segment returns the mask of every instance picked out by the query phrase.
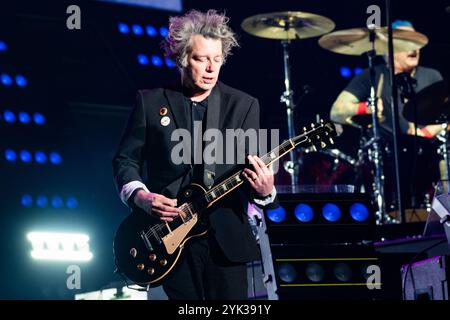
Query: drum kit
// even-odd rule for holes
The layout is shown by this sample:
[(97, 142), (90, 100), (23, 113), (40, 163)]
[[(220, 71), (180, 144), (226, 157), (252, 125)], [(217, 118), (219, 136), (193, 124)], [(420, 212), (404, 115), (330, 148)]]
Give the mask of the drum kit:
[[(291, 79), (289, 48), (294, 41), (321, 36), (318, 41), (319, 46), (334, 53), (355, 56), (366, 55), (368, 59), (368, 67), (371, 80), (371, 91), (367, 103), (373, 113), (355, 118), (352, 125), (361, 129), (360, 145), (356, 157), (352, 157), (337, 149), (325, 149), (316, 153), (316, 155), (324, 155), (332, 160), (328, 165), (327, 170), (319, 170), (309, 167), (302, 172), (312, 175), (316, 183), (326, 183), (324, 173), (334, 183), (341, 183), (336, 176), (351, 172), (352, 182), (360, 191), (372, 193), (373, 202), (377, 210), (377, 223), (398, 223), (398, 216), (390, 210), (395, 210), (394, 202), (399, 201), (391, 194), (395, 193), (394, 183), (388, 184), (388, 174), (394, 176), (391, 167), (382, 165), (393, 151), (387, 147), (380, 134), (380, 116), (376, 101), (380, 94), (376, 88), (374, 61), (375, 55), (387, 55), (389, 45), (388, 28), (371, 25), (361, 28), (334, 31), (335, 23), (326, 17), (310, 13), (294, 11), (286, 11), (255, 15), (244, 19), (241, 25), (242, 29), (253, 36), (281, 41), (283, 53), (285, 90), (279, 99), (286, 107), (289, 138), (295, 136), (294, 115), (295, 107)], [(448, 180), (450, 169), (450, 154), (448, 129), (450, 120), (450, 91), (447, 83), (442, 81), (432, 85), (417, 93), (404, 105), (403, 116), (409, 121), (419, 125), (442, 124), (442, 132), (436, 136), (441, 146), (433, 150), (417, 148), (417, 136), (414, 144), (414, 150), (420, 150), (424, 154), (432, 153), (440, 155), (441, 179)], [(424, 34), (414, 31), (395, 29), (392, 32), (392, 41), (394, 52), (406, 52), (420, 49), (428, 44), (428, 38)], [(288, 160), (283, 167), (289, 174), (292, 193), (297, 191), (302, 167), (309, 164), (299, 160), (299, 155), (292, 151)], [(423, 192), (420, 206), (430, 208), (429, 193), (436, 181), (432, 181), (415, 192)], [(415, 213), (418, 203), (414, 203), (412, 212)], [(372, 181), (367, 185), (368, 177)], [(300, 179), (302, 183), (306, 180)]]

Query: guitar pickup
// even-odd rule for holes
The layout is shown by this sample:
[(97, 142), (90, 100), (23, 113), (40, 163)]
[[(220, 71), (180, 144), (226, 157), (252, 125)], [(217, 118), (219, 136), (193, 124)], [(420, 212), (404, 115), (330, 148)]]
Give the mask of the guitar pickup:
[(147, 237), (144, 231), (141, 231), (140, 235), (142, 239), (143, 240), (146, 247), (149, 251), (153, 251), (153, 247), (152, 247), (151, 243)]

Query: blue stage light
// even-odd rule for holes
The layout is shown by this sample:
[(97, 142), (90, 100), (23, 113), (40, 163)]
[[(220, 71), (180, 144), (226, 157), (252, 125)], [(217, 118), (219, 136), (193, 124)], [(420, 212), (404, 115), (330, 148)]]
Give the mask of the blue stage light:
[(152, 55), (152, 63), (153, 65), (158, 67), (162, 66), (163, 62), (161, 58), (160, 57), (156, 55)]
[(57, 196), (53, 196), (55, 197), (52, 197), (51, 202), (52, 207), (58, 209), (63, 207), (64, 203), (61, 197)]
[(66, 202), (66, 204), (67, 208), (72, 209), (76, 209), (78, 207), (78, 203), (77, 199), (73, 197), (69, 197)]
[(350, 208), (350, 213), (352, 218), (357, 221), (362, 222), (367, 220), (369, 216), (369, 211), (367, 207), (364, 204), (360, 203), (354, 203)]
[(128, 25), (124, 23), (118, 23), (118, 29), (120, 33), (124, 34), (128, 34), (130, 31), (130, 29)]
[(32, 161), (32, 156), (30, 152), (26, 150), (22, 150), (20, 153), (20, 158), (23, 162), (28, 163)]
[(0, 77), (0, 79), (3, 85), (8, 86), (9, 86), (13, 84), (13, 79), (7, 74), (1, 74)]
[(338, 206), (334, 205), (336, 204), (329, 203), (325, 205), (322, 210), (323, 217), (327, 220), (331, 222), (334, 222), (338, 220), (341, 216), (341, 211)]
[(19, 115), (19, 121), (24, 124), (26, 124), (30, 123), (31, 119), (30, 115), (28, 113), (24, 112), (20, 112)]
[(320, 282), (324, 279), (325, 273), (325, 271), (323, 267), (319, 264), (315, 262), (312, 262), (307, 265), (305, 272), (308, 279), (313, 282)]
[(33, 200), (31, 196), (29, 195), (23, 195), (21, 199), (21, 204), (25, 207), (31, 207), (33, 204)]
[(38, 197), (37, 195), (36, 202), (37, 206), (41, 207), (39, 208), (44, 208), (48, 205), (48, 201), (47, 197), (43, 195), (39, 195)]
[(6, 43), (5, 42), (0, 40), (0, 52), (4, 52), (7, 51), (8, 48)]
[(359, 67), (356, 67), (354, 70), (354, 74), (357, 75), (362, 73), (363, 69)]
[(17, 155), (15, 151), (10, 149), (6, 149), (5, 152), (5, 157), (7, 161), (12, 162), (16, 161), (17, 159)]
[(297, 205), (294, 211), (297, 219), (302, 222), (308, 222), (312, 220), (314, 216), (314, 213), (312, 209), (309, 205), (305, 204), (301, 204)]
[(137, 59), (139, 64), (143, 65), (147, 65), (149, 64), (149, 60), (147, 56), (144, 54), (138, 54)]
[(25, 77), (21, 75), (17, 75), (15, 78), (16, 83), (19, 87), (23, 87), (27, 86), (28, 82), (26, 78)]
[(342, 77), (346, 78), (351, 77), (352, 73), (351, 69), (347, 67), (341, 67), (340, 69), (340, 73)]
[(47, 159), (47, 157), (45, 153), (41, 151), (37, 151), (36, 153), (35, 151), (35, 160), (36, 162), (41, 164), (46, 163)]
[(12, 111), (6, 110), (4, 112), (4, 120), (9, 123), (12, 123), (16, 121), (16, 117), (14, 113)]
[(140, 25), (134, 24), (132, 27), (133, 33), (136, 35), (143, 35), (144, 32), (142, 27)]
[(36, 112), (38, 113), (34, 113), (33, 118), (34, 122), (39, 125), (41, 125), (45, 124), (46, 120), (43, 114)]
[(173, 60), (172, 60), (169, 58), (165, 57), (165, 62), (168, 67), (175, 67), (176, 65)]
[(169, 32), (168, 28), (166, 27), (160, 27), (159, 29), (160, 35), (164, 38), (168, 36)]
[(272, 221), (276, 223), (282, 222), (286, 217), (286, 212), (284, 208), (280, 206), (274, 209), (268, 209), (267, 212), (267, 217)]
[(56, 152), (51, 152), (50, 155), (50, 159), (51, 163), (57, 165), (62, 163), (62, 158), (60, 154)]
[(278, 266), (278, 275), (280, 279), (284, 282), (289, 283), (291, 283), (295, 281), (297, 277), (297, 273), (293, 265), (289, 263), (283, 263)]
[(154, 27), (150, 25), (146, 26), (146, 32), (148, 36), (152, 37), (156, 37), (158, 33), (155, 27)]

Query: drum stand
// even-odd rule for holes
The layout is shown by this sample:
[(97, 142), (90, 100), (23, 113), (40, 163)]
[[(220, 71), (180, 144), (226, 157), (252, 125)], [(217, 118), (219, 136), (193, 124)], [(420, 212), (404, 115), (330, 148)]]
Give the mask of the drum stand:
[[(291, 89), (290, 65), (289, 60), (289, 54), (288, 47), (290, 43), (288, 39), (281, 42), (283, 47), (284, 71), (284, 76), (285, 90), (281, 96), (280, 101), (286, 105), (287, 116), (288, 126), (288, 137), (289, 139), (293, 138), (296, 134), (295, 135), (294, 115), (293, 113), (295, 108), (294, 99), (294, 93)], [(291, 182), (292, 192), (297, 192), (296, 188), (298, 180), (299, 166), (296, 155), (295, 149), (289, 152), (289, 156), (290, 160), (284, 163), (284, 168), (289, 174), (291, 178)]]
[(437, 149), (438, 154), (442, 156), (442, 161), (439, 166), (440, 171), (440, 175), (441, 181), (449, 181), (450, 173), (450, 162), (449, 147), (448, 143), (450, 142), (449, 139), (448, 125), (449, 125), (448, 119), (446, 119), (445, 123), (442, 124), (442, 128), (441, 132), (437, 135), (437, 139), (443, 143)]
[(373, 63), (373, 59), (375, 56), (375, 33), (371, 29), (370, 36), (370, 40), (373, 44), (373, 49), (367, 53), (370, 75), (370, 81), (371, 85), (370, 92), (370, 96), (368, 100), (368, 105), (372, 113), (372, 138), (367, 142), (367, 146), (369, 146), (370, 158), (374, 165), (375, 175), (374, 173), (373, 197), (376, 208), (376, 220), (377, 224), (387, 223), (391, 223), (392, 220), (387, 213), (386, 209), (384, 191), (384, 185), (383, 162), (380, 144), (379, 123), (378, 114), (377, 99), (375, 89), (376, 84), (375, 71)]

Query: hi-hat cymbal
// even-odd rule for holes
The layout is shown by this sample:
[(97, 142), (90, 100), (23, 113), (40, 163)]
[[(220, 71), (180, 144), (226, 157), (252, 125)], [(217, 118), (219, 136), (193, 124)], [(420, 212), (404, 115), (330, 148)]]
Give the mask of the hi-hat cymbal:
[(325, 17), (311, 13), (301, 12), (288, 11), (284, 12), (277, 12), (257, 15), (246, 18), (242, 23), (241, 26), (243, 30), (255, 36), (271, 39), (283, 40), (302, 39), (320, 36), (333, 30), (335, 26), (333, 21)]
[(448, 82), (444, 81), (439, 81), (427, 87), (416, 93), (415, 97), (406, 103), (403, 109), (403, 115), (409, 122), (415, 122), (419, 125), (425, 125), (443, 123), (448, 119), (450, 119), (450, 86)]
[[(319, 40), (319, 45), (324, 48), (333, 52), (341, 54), (354, 55), (360, 55), (375, 49), (376, 54), (385, 55), (383, 54), (388, 54), (388, 30), (386, 26), (382, 28), (374, 29), (375, 41), (375, 48), (370, 40), (370, 30), (366, 28), (358, 28), (336, 31), (322, 36)], [(398, 29), (393, 30), (393, 40), (394, 52), (401, 52), (417, 50), (425, 46), (428, 42), (428, 37), (421, 33), (413, 31)]]

